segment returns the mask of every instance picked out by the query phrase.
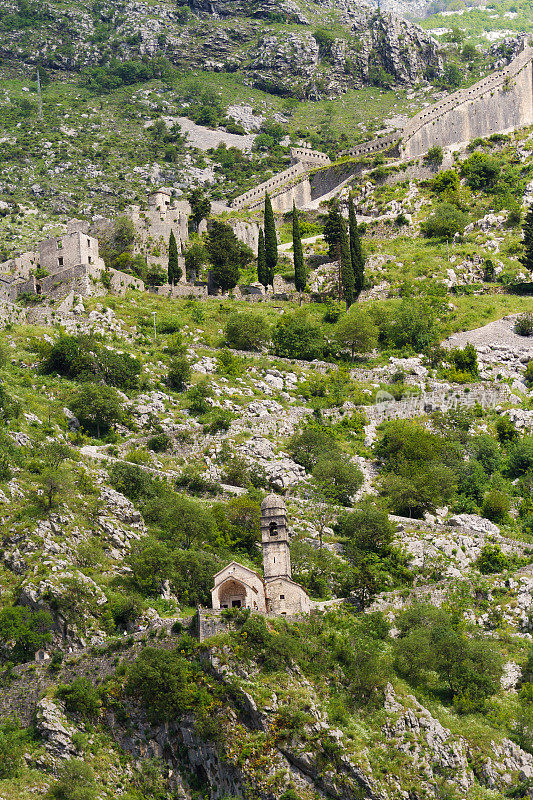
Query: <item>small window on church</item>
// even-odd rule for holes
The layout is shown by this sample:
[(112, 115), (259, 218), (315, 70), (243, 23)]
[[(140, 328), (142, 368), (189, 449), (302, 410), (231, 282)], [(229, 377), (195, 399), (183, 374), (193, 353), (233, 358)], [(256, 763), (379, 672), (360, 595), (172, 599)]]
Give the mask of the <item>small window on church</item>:
[(273, 521), (274, 522), (271, 522), (269, 526), (269, 530), (270, 536), (274, 536), (277, 535), (278, 531), (277, 523)]
[(280, 600), (284, 600), (285, 599), (285, 595), (281, 594), (280, 595)]

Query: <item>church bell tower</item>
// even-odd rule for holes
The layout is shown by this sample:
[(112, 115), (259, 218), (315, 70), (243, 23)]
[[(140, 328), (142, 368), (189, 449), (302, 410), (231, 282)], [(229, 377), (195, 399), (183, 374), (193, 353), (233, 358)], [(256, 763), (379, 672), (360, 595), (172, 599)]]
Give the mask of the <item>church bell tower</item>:
[(287, 524), (287, 515), (285, 503), (279, 495), (271, 494), (264, 499), (261, 505), (261, 531), (263, 551), (264, 575), (265, 581), (280, 577), (291, 579), (291, 570), (289, 536)]

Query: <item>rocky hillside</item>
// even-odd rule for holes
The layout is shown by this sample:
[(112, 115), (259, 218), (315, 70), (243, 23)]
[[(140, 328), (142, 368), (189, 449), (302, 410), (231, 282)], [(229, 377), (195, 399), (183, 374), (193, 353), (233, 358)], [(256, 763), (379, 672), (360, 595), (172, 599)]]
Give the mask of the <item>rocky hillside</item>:
[[(443, 63), (435, 41), (415, 26), (389, 14), (381, 15), (351, 3), (333, 7), (310, 3), (299, 5), (272, 0), (261, 3), (234, 2), (229, 0), (211, 3), (194, 0), (177, 8), (162, 1), (155, 7), (148, 4), (105, 2), (94, 5), (63, 5), (51, 3), (44, 6), (14, 0), (2, 9), (0, 55), (3, 59), (67, 71), (80, 71), (116, 58), (120, 61), (166, 59), (181, 69), (201, 69), (242, 74), (245, 82), (282, 96), (317, 99), (369, 83), (381, 70), (397, 83), (415, 83), (430, 75), (434, 77), (442, 73)], [(153, 63), (154, 78), (162, 67)]]

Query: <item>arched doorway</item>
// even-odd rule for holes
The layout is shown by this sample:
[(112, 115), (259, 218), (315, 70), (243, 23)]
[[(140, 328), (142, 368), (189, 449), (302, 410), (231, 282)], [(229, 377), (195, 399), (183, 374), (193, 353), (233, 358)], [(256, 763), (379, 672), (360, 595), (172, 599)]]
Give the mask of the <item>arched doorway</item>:
[(234, 579), (229, 579), (222, 584), (218, 590), (219, 604), (221, 609), (236, 608), (243, 608), (247, 607), (247, 591), (245, 586), (240, 582)]

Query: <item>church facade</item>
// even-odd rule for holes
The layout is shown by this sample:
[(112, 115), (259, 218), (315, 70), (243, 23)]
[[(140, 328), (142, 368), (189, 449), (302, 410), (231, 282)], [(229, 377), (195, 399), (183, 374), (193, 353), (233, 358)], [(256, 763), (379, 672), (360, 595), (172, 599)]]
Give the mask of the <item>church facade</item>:
[(264, 576), (237, 562), (232, 562), (222, 569), (215, 577), (212, 592), (212, 606), (214, 610), (233, 608), (248, 608), (258, 613), (281, 615), (291, 615), (309, 613), (311, 606), (310, 599), (302, 587), (293, 581), (291, 576), (290, 541), (285, 503), (279, 495), (271, 494), (264, 499), (261, 505), (261, 535), (263, 551)]

